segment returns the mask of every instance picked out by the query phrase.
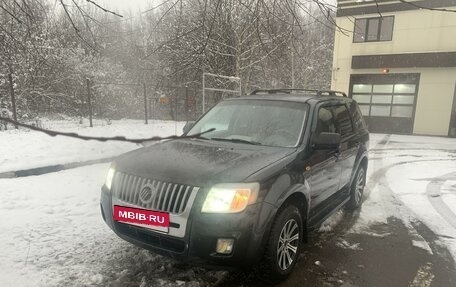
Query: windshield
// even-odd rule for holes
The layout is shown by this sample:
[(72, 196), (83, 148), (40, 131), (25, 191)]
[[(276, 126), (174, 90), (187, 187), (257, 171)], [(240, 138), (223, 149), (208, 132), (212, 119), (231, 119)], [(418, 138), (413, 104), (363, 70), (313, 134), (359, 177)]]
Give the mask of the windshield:
[(307, 110), (307, 104), (303, 103), (269, 100), (231, 100), (220, 103), (209, 111), (204, 117), (200, 119), (188, 133), (190, 135), (199, 133), (214, 128), (215, 130), (204, 134), (204, 138), (215, 140), (223, 140), (281, 147), (293, 147), (298, 144), (302, 129), (306, 118)]

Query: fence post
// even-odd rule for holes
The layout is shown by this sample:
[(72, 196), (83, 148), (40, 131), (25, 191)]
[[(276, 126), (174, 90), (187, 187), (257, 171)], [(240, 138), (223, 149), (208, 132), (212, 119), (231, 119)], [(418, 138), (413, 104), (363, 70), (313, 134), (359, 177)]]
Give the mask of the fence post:
[(185, 111), (186, 121), (188, 121), (188, 117), (189, 105), (189, 99), (188, 90), (188, 86), (185, 86), (185, 103), (184, 108), (185, 106)]
[(148, 116), (147, 101), (146, 88), (146, 84), (147, 83), (143, 82), (143, 86), (144, 98), (144, 104), (145, 120), (145, 124), (148, 124)]
[[(10, 67), (10, 72), (8, 73), (8, 77), (10, 85), (10, 91), (12, 107), (13, 119), (16, 123), (17, 122), (17, 118), (16, 103), (15, 95), (14, 90), (14, 86), (11, 69)], [(18, 125), (15, 123), (14, 125), (16, 129), (18, 129)]]
[(203, 73), (202, 85), (203, 85), (202, 94), (203, 106), (202, 104), (203, 108), (203, 115), (205, 112), (205, 73)]
[(89, 117), (90, 127), (93, 127), (92, 118), (92, 108), (91, 97), (90, 80), (88, 78), (86, 79), (87, 89), (88, 105), (89, 113)]
[(148, 99), (148, 118), (152, 119), (152, 107), (153, 97), (152, 99)]

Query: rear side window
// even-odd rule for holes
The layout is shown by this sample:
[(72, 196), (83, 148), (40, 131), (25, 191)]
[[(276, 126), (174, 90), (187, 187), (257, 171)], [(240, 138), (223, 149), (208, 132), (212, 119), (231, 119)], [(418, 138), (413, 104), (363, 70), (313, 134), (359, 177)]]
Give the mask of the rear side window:
[(346, 136), (352, 133), (353, 131), (352, 123), (350, 115), (346, 105), (343, 104), (341, 105), (334, 106), (334, 110), (338, 132), (340, 133), (342, 137)]
[(334, 119), (333, 114), (330, 107), (321, 107), (318, 112), (317, 126), (316, 130), (316, 134), (321, 134), (319, 133), (326, 132), (335, 133), (336, 131), (336, 127)]
[(351, 115), (352, 115), (354, 129), (357, 130), (359, 130), (365, 128), (364, 120), (363, 119), (362, 115), (358, 106), (355, 102), (351, 102), (349, 103), (348, 103)]

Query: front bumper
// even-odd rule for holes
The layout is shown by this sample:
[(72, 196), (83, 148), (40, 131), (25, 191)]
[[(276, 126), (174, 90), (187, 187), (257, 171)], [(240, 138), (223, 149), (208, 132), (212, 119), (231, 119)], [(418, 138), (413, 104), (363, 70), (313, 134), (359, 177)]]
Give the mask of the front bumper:
[[(171, 236), (145, 228), (113, 221), (112, 208), (112, 197), (103, 186), (101, 194), (101, 210), (103, 218), (108, 226), (121, 238), (136, 245), (162, 255), (195, 264), (223, 266), (228, 267), (242, 267), (249, 266), (260, 260), (262, 256), (271, 224), (270, 220), (276, 212), (276, 207), (267, 203), (259, 203), (248, 206), (244, 212), (233, 214), (201, 214), (201, 200), (196, 199), (189, 215), (184, 237)], [(234, 238), (234, 248), (230, 255), (216, 254), (216, 244), (218, 238)]]

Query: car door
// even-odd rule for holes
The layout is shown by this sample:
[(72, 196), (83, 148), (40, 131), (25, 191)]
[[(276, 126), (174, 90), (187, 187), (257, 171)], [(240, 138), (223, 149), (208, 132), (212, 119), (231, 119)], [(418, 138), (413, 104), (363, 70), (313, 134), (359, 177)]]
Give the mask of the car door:
[(357, 135), (354, 130), (351, 116), (347, 107), (345, 103), (341, 103), (333, 106), (334, 113), (337, 133), (341, 134), (341, 142), (339, 150), (339, 156), (337, 162), (341, 169), (339, 185), (338, 190), (339, 190), (345, 187), (349, 184), (355, 162), (358, 149), (360, 143)]
[[(319, 211), (318, 205), (337, 191), (339, 186), (340, 172), (340, 166), (337, 164), (338, 156), (337, 150), (316, 150), (312, 149), (309, 161), (311, 170), (310, 171), (311, 175), (310, 179), (311, 189), (311, 216), (312, 216)], [(315, 129), (312, 134), (312, 138), (323, 132), (336, 132), (336, 127), (332, 107), (329, 105), (324, 105), (317, 108), (318, 110), (314, 119), (316, 122)]]

